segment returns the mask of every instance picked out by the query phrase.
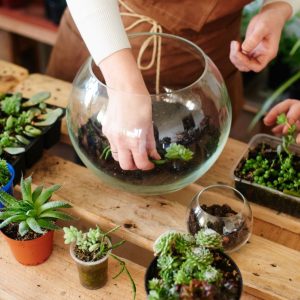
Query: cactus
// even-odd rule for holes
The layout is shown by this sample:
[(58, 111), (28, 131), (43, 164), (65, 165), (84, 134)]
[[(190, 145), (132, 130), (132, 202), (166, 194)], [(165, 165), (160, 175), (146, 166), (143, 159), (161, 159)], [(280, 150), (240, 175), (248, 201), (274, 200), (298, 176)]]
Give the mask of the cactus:
[(209, 228), (204, 228), (206, 229), (201, 229), (195, 236), (196, 240), (196, 244), (199, 246), (205, 247), (211, 249), (222, 249), (222, 237), (220, 234), (213, 230)]

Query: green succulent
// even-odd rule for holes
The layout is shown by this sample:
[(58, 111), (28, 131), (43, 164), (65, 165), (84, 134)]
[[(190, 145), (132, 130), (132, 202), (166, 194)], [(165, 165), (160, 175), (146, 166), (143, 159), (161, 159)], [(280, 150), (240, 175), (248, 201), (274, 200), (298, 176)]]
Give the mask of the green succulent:
[(11, 176), (9, 171), (7, 163), (4, 159), (0, 159), (0, 188), (6, 185), (10, 179)]
[(136, 296), (136, 286), (134, 281), (131, 275), (126, 266), (126, 263), (118, 257), (109, 251), (122, 245), (126, 241), (122, 240), (119, 242), (112, 245), (107, 241), (109, 238), (109, 234), (119, 229), (121, 226), (117, 226), (107, 232), (102, 231), (97, 225), (96, 228), (90, 228), (89, 231), (84, 233), (80, 230), (73, 226), (69, 227), (63, 227), (64, 233), (65, 244), (76, 243), (77, 248), (85, 252), (92, 253), (93, 258), (92, 262), (98, 260), (106, 255), (110, 256), (119, 262), (121, 268), (119, 272), (112, 278), (114, 279), (124, 272), (127, 274), (131, 282), (132, 287), (133, 291), (133, 300)]
[(208, 228), (205, 228), (198, 231), (195, 236), (196, 242), (197, 245), (203, 247), (210, 249), (222, 249), (222, 236), (218, 233), (212, 229)]
[(211, 229), (200, 230), (195, 236), (185, 233), (174, 231), (166, 232), (157, 239), (153, 246), (155, 253), (158, 257), (157, 261), (158, 277), (153, 279), (148, 282), (149, 292), (149, 299), (155, 300), (158, 299), (179, 299), (178, 286), (183, 285), (189, 285), (191, 281), (195, 279), (218, 285), (222, 278), (222, 273), (212, 266), (214, 259), (212, 249), (222, 250), (222, 240), (220, 235)]
[(62, 201), (50, 201), (53, 193), (59, 189), (61, 185), (54, 185), (45, 189), (42, 185), (37, 187), (33, 192), (32, 190), (32, 178), (30, 177), (21, 180), (21, 188), (22, 198), (18, 200), (12, 196), (0, 190), (0, 202), (5, 206), (0, 213), (0, 220), (3, 220), (0, 224), (0, 230), (11, 223), (18, 223), (19, 225), (18, 230), (20, 235), (23, 236), (30, 230), (43, 235), (47, 230), (55, 230), (61, 228), (54, 222), (57, 220), (73, 220), (73, 217), (59, 210), (61, 208), (70, 208), (71, 205)]
[(1, 110), (7, 114), (8, 115), (18, 115), (19, 112), (21, 108), (22, 93), (16, 93), (11, 96), (7, 97), (5, 97), (1, 102)]
[(181, 144), (171, 143), (169, 147), (166, 150), (165, 158), (166, 158), (169, 160), (177, 160), (188, 161), (192, 159), (194, 153), (190, 150)]

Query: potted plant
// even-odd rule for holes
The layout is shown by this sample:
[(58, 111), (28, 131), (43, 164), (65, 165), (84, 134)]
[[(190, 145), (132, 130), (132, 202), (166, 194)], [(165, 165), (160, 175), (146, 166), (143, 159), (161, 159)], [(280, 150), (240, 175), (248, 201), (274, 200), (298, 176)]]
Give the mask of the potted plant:
[[(13, 183), (15, 172), (14, 173), (14, 168), (8, 163), (4, 159), (0, 159), (0, 189), (12, 195), (13, 193)], [(3, 207), (1, 203), (0, 204), (0, 208)]]
[(131, 282), (133, 291), (133, 299), (135, 299), (136, 291), (136, 287), (133, 279), (124, 262), (110, 251), (122, 245), (125, 241), (123, 240), (112, 245), (109, 234), (117, 230), (120, 226), (118, 226), (107, 232), (102, 231), (97, 225), (96, 228), (90, 228), (89, 231), (84, 233), (73, 226), (63, 228), (65, 233), (64, 237), (66, 244), (70, 244), (70, 253), (77, 266), (79, 274), (80, 282), (85, 288), (92, 289), (98, 289), (104, 286), (107, 281), (108, 261), (108, 257), (112, 257), (120, 263), (121, 269), (119, 273), (112, 278), (117, 278), (123, 271), (127, 274)]
[(18, 200), (4, 191), (0, 190), (0, 202), (5, 206), (0, 213), (0, 227), (2, 235), (9, 245), (15, 257), (21, 264), (28, 265), (36, 265), (46, 261), (52, 252), (53, 246), (53, 235), (55, 230), (60, 228), (56, 223), (57, 220), (73, 220), (71, 216), (57, 209), (71, 207), (68, 203), (61, 201), (50, 201), (53, 193), (59, 189), (61, 185), (54, 185), (46, 189), (42, 186), (38, 186), (33, 192), (31, 186), (32, 182), (32, 178), (28, 176), (25, 180), (21, 179), (21, 186), (22, 198)]
[(269, 135), (261, 134), (254, 136), (250, 142), (248, 148), (238, 163), (234, 170), (234, 175), (235, 185), (249, 200), (297, 217), (300, 217), (300, 147), (293, 145), (295, 141), (296, 125), (289, 125), (285, 114), (281, 114), (277, 119), (277, 124), (284, 124), (289, 127), (288, 132), (282, 139)]
[(154, 250), (156, 257), (148, 267), (145, 278), (145, 286), (149, 300), (168, 299), (172, 300), (179, 299), (189, 300), (194, 299), (240, 299), (242, 291), (242, 279), (241, 274), (238, 268), (231, 258), (222, 252), (222, 238), (218, 233), (211, 229), (202, 229), (195, 235), (174, 231), (167, 232), (159, 237), (154, 244)]

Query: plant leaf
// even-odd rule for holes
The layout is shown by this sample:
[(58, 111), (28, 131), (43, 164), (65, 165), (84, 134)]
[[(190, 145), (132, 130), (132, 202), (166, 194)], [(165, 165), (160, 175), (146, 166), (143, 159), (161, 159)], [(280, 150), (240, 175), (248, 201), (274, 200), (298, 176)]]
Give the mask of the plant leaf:
[(41, 228), (37, 222), (35, 218), (31, 217), (29, 218), (27, 218), (26, 223), (27, 221), (27, 225), (31, 228), (30, 229), (37, 233), (44, 234), (44, 233)]
[(12, 216), (3, 221), (0, 225), (0, 229), (4, 228), (4, 227), (13, 222), (23, 221), (25, 218), (25, 216), (23, 215), (16, 215)]
[(38, 219), (37, 222), (41, 228), (42, 228), (50, 230), (58, 230), (62, 228), (53, 223), (54, 222), (46, 219)]
[(32, 177), (30, 176), (25, 179), (24, 179), (22, 175), (21, 180), (21, 189), (23, 201), (28, 201), (26, 202), (32, 203), (32, 195), (31, 191)]
[(0, 201), (6, 208), (9, 207), (15, 207), (19, 205), (18, 200), (9, 194), (0, 189)]
[(51, 96), (50, 92), (46, 91), (42, 91), (44, 92), (40, 92), (34, 95), (27, 101), (22, 104), (23, 107), (27, 107), (34, 106), (42, 102), (43, 102)]
[(22, 221), (19, 225), (18, 231), (21, 236), (23, 236), (29, 231), (29, 227), (26, 221)]
[(36, 122), (32, 123), (36, 126), (49, 126), (55, 123), (58, 118), (63, 114), (63, 110), (61, 108), (57, 108), (57, 109), (51, 111), (44, 115), (39, 116), (45, 119), (43, 120), (45, 121)]
[(5, 147), (3, 150), (9, 154), (12, 155), (17, 155), (21, 153), (24, 153), (25, 152), (25, 148), (23, 147)]
[(43, 212), (52, 209), (65, 208), (69, 208), (73, 207), (69, 204), (65, 202), (61, 201), (51, 201), (49, 202), (44, 204), (38, 208), (38, 212), (39, 214)]
[(32, 195), (32, 201), (34, 204), (37, 199), (41, 194), (43, 189), (43, 185), (41, 185), (37, 187), (34, 191)]
[(30, 142), (28, 139), (21, 135), (17, 135), (15, 136), (18, 141), (24, 145), (28, 145)]
[(56, 184), (44, 190), (38, 197), (35, 202), (35, 207), (37, 208), (39, 207), (49, 200), (54, 192), (58, 190), (61, 186)]
[(64, 220), (74, 220), (74, 217), (65, 213), (58, 211), (45, 211), (38, 217), (41, 218), (50, 218)]

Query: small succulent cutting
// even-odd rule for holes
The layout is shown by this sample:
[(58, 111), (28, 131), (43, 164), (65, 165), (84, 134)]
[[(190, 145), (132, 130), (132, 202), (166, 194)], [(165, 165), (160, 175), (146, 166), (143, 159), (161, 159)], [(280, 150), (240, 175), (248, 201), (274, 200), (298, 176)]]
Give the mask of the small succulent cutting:
[(222, 278), (222, 273), (212, 265), (214, 258), (213, 254), (210, 250), (218, 249), (222, 249), (222, 237), (216, 232), (210, 229), (201, 229), (194, 237), (190, 234), (173, 231), (168, 232), (160, 236), (155, 243), (153, 248), (156, 256), (158, 256), (157, 265), (159, 270), (158, 277), (152, 279), (148, 282), (149, 290), (149, 300), (168, 299), (194, 299), (192, 298), (184, 298), (183, 294), (191, 283), (211, 287), (220, 283)]
[[(152, 160), (153, 163), (157, 165), (161, 165), (166, 163), (170, 161), (180, 160), (186, 162), (190, 161), (193, 157), (194, 153), (183, 145), (175, 143), (171, 143), (167, 149), (163, 159), (159, 160)], [(110, 146), (105, 146), (100, 157), (100, 159), (104, 158), (106, 160), (111, 154), (111, 150)]]
[(0, 221), (1, 219), (0, 228), (1, 229), (12, 223), (18, 223), (18, 232), (23, 238), (30, 230), (39, 234), (43, 234), (50, 230), (55, 230), (61, 228), (56, 224), (56, 220), (73, 220), (74, 218), (67, 213), (57, 210), (61, 208), (70, 208), (71, 205), (63, 201), (50, 201), (53, 193), (59, 189), (61, 185), (54, 185), (46, 189), (42, 186), (39, 186), (32, 192), (32, 178), (30, 177), (21, 180), (21, 188), (22, 198), (18, 200), (12, 196), (1, 190), (0, 191), (0, 202), (5, 206), (0, 213)]
[(2, 159), (0, 159), (0, 188), (4, 186), (9, 182), (11, 175), (9, 171), (8, 166), (6, 161)]
[(125, 262), (115, 255), (111, 253), (111, 250), (116, 248), (120, 246), (126, 242), (123, 240), (115, 244), (111, 244), (109, 238), (109, 234), (119, 229), (121, 226), (117, 226), (107, 232), (102, 231), (97, 225), (96, 228), (90, 228), (89, 231), (84, 233), (80, 230), (73, 226), (63, 228), (65, 235), (64, 233), (65, 244), (76, 243), (75, 249), (77, 258), (83, 261), (93, 262), (98, 260), (108, 255), (118, 261), (120, 265), (121, 269), (113, 278), (114, 279), (124, 272), (127, 274), (131, 282), (133, 291), (133, 300), (136, 296), (136, 286), (134, 281), (129, 271), (126, 266)]

